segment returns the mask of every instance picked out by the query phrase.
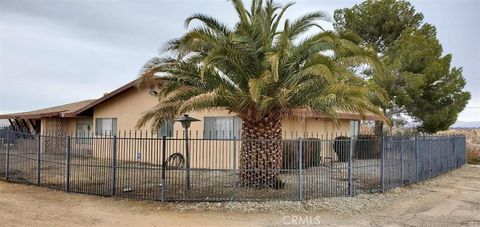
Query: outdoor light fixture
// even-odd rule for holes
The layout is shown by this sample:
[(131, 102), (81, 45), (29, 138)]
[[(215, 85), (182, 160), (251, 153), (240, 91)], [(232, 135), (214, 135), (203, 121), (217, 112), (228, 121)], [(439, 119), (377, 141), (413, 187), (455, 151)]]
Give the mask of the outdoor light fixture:
[[(191, 117), (187, 114), (184, 114), (184, 115), (174, 120), (175, 122), (179, 122), (181, 123), (183, 128), (186, 129), (190, 128), (191, 122), (201, 121), (199, 120)], [(186, 133), (186, 130), (185, 131)]]
[(157, 96), (158, 94), (158, 92), (154, 90), (150, 90), (149, 93), (149, 94), (153, 96)]
[(188, 138), (188, 128), (190, 127), (191, 123), (192, 122), (201, 121), (199, 120), (191, 117), (187, 114), (184, 114), (184, 115), (174, 120), (176, 122), (180, 122), (182, 126), (184, 129), (185, 147), (186, 161), (186, 171), (185, 182), (186, 190), (190, 190), (190, 156)]

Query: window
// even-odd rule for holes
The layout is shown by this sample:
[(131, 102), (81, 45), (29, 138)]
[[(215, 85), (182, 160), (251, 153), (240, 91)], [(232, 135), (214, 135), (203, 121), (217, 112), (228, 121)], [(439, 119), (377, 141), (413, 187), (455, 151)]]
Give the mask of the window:
[(115, 118), (96, 118), (95, 126), (96, 128), (96, 135), (107, 135), (111, 134), (112, 135), (116, 135), (117, 127), (117, 119)]
[(209, 139), (231, 139), (234, 135), (236, 138), (240, 138), (241, 122), (241, 118), (236, 117), (227, 116), (229, 117), (204, 117), (204, 138)]
[(79, 144), (91, 144), (91, 140), (88, 138), (92, 136), (93, 126), (93, 121), (90, 119), (87, 120), (78, 120), (76, 124), (76, 138), (77, 136), (76, 143)]
[(350, 123), (350, 136), (353, 137), (357, 137), (359, 133), (360, 125), (360, 121), (355, 120), (351, 120)]
[(170, 120), (167, 120), (162, 126), (158, 132), (158, 137), (164, 137), (162, 136), (171, 137), (173, 136), (173, 124), (174, 122)]

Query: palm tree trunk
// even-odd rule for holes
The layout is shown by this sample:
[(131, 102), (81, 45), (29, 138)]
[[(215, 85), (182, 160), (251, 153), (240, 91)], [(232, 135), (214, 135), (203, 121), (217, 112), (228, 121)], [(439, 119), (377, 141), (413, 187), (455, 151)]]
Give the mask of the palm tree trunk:
[(266, 188), (264, 187), (274, 188), (279, 185), (278, 177), (282, 163), (282, 152), (281, 148), (282, 130), (281, 118), (278, 114), (274, 116), (270, 116), (259, 120), (255, 119), (243, 119), (242, 128), (242, 138), (240, 164), (240, 186), (258, 188)]
[(384, 124), (383, 121), (375, 121), (374, 134), (377, 136), (382, 136), (383, 134), (383, 128)]
[[(382, 137), (384, 134), (383, 128), (384, 124), (384, 122), (382, 121), (375, 121), (375, 127), (374, 134), (378, 140), (376, 141), (379, 141)], [(374, 157), (381, 157), (382, 153), (382, 151), (381, 153), (383, 143), (379, 143), (381, 142), (377, 143), (376, 144), (374, 152)]]

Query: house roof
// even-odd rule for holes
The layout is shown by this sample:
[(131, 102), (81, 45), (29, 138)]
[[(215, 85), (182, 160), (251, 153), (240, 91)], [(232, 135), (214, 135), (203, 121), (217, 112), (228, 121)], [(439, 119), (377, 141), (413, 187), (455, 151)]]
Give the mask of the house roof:
[[(43, 117), (51, 117), (55, 116), (64, 117), (72, 117), (81, 116), (90, 114), (94, 107), (109, 100), (114, 97), (126, 91), (135, 86), (136, 80), (130, 82), (96, 100), (85, 100), (80, 102), (72, 103), (54, 107), (42, 109), (34, 111), (11, 114), (0, 115), (0, 119), (11, 119), (15, 118), (28, 119), (37, 119)], [(358, 113), (347, 112), (343, 111), (337, 111), (339, 119), (362, 120), (385, 120), (380, 116), (371, 113), (366, 113), (362, 116)], [(293, 110), (291, 115), (304, 118), (331, 118), (327, 114), (313, 113), (304, 109)]]
[[(364, 116), (362, 116), (358, 113), (349, 112), (338, 110), (337, 113), (339, 119), (358, 120), (382, 120), (380, 121), (386, 120), (380, 116), (373, 113), (367, 112), (362, 115)], [(305, 109), (299, 109), (293, 111), (291, 115), (304, 118), (322, 118), (327, 119), (331, 118), (328, 114), (324, 113), (314, 113)]]
[(88, 99), (90, 100), (85, 100), (77, 102), (46, 108), (33, 111), (15, 113), (7, 114), (0, 115), (0, 119), (38, 119), (44, 117), (63, 117), (68, 114), (74, 112), (91, 103), (96, 100), (92, 99)]
[(61, 105), (32, 111), (15, 113), (7, 114), (0, 115), (0, 119), (38, 119), (44, 117), (72, 117), (81, 116), (81, 114), (91, 109), (95, 106), (102, 103), (127, 90), (134, 87), (136, 80), (130, 82), (98, 99), (91, 99), (78, 102)]
[(78, 116), (96, 106), (106, 101), (123, 92), (129, 89), (134, 87), (135, 85), (136, 80), (134, 80), (130, 82), (115, 90), (92, 102), (82, 107), (68, 113), (63, 114), (66, 117), (73, 117)]

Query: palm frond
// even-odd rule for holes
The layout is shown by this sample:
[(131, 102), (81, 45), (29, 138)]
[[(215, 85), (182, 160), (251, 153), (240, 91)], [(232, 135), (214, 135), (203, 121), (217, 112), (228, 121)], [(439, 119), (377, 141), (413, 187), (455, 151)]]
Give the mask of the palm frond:
[(189, 17), (185, 20), (185, 26), (188, 27), (191, 22), (191, 21), (196, 20), (200, 21), (206, 25), (209, 28), (222, 33), (227, 36), (231, 31), (230, 30), (226, 25), (220, 22), (216, 19), (210, 16), (204, 14), (198, 13), (196, 13)]
[[(318, 30), (307, 38), (306, 33), (319, 26), (318, 21), (329, 21), (328, 15), (321, 11), (306, 14), (293, 21), (283, 18), (287, 9), (294, 4), (277, 5), (271, 0), (253, 0), (248, 11), (241, 0), (231, 0), (239, 20), (232, 29), (209, 15), (197, 13), (187, 18), (185, 22), (187, 27), (192, 21), (199, 21), (200, 25), (190, 29), (182, 36), (167, 43), (161, 56), (150, 59), (142, 68), (139, 74), (139, 86), (148, 86), (159, 82), (163, 85), (158, 96), (158, 104), (143, 115), (138, 125), (151, 123), (152, 127), (159, 127), (167, 120), (186, 112), (221, 108), (235, 113), (245, 119), (266, 117), (273, 113), (278, 114), (287, 114), (299, 109), (319, 113), (325, 113), (337, 121), (340, 111), (355, 112), (361, 114), (370, 113), (381, 114), (377, 107), (370, 102), (375, 95), (377, 100), (381, 98), (381, 91), (377, 91), (355, 73), (358, 67), (369, 67), (374, 70), (374, 75), (381, 74), (381, 66), (374, 52), (366, 46), (362, 46), (355, 35), (345, 31), (339, 32)], [(283, 27), (279, 24), (284, 20)]]

